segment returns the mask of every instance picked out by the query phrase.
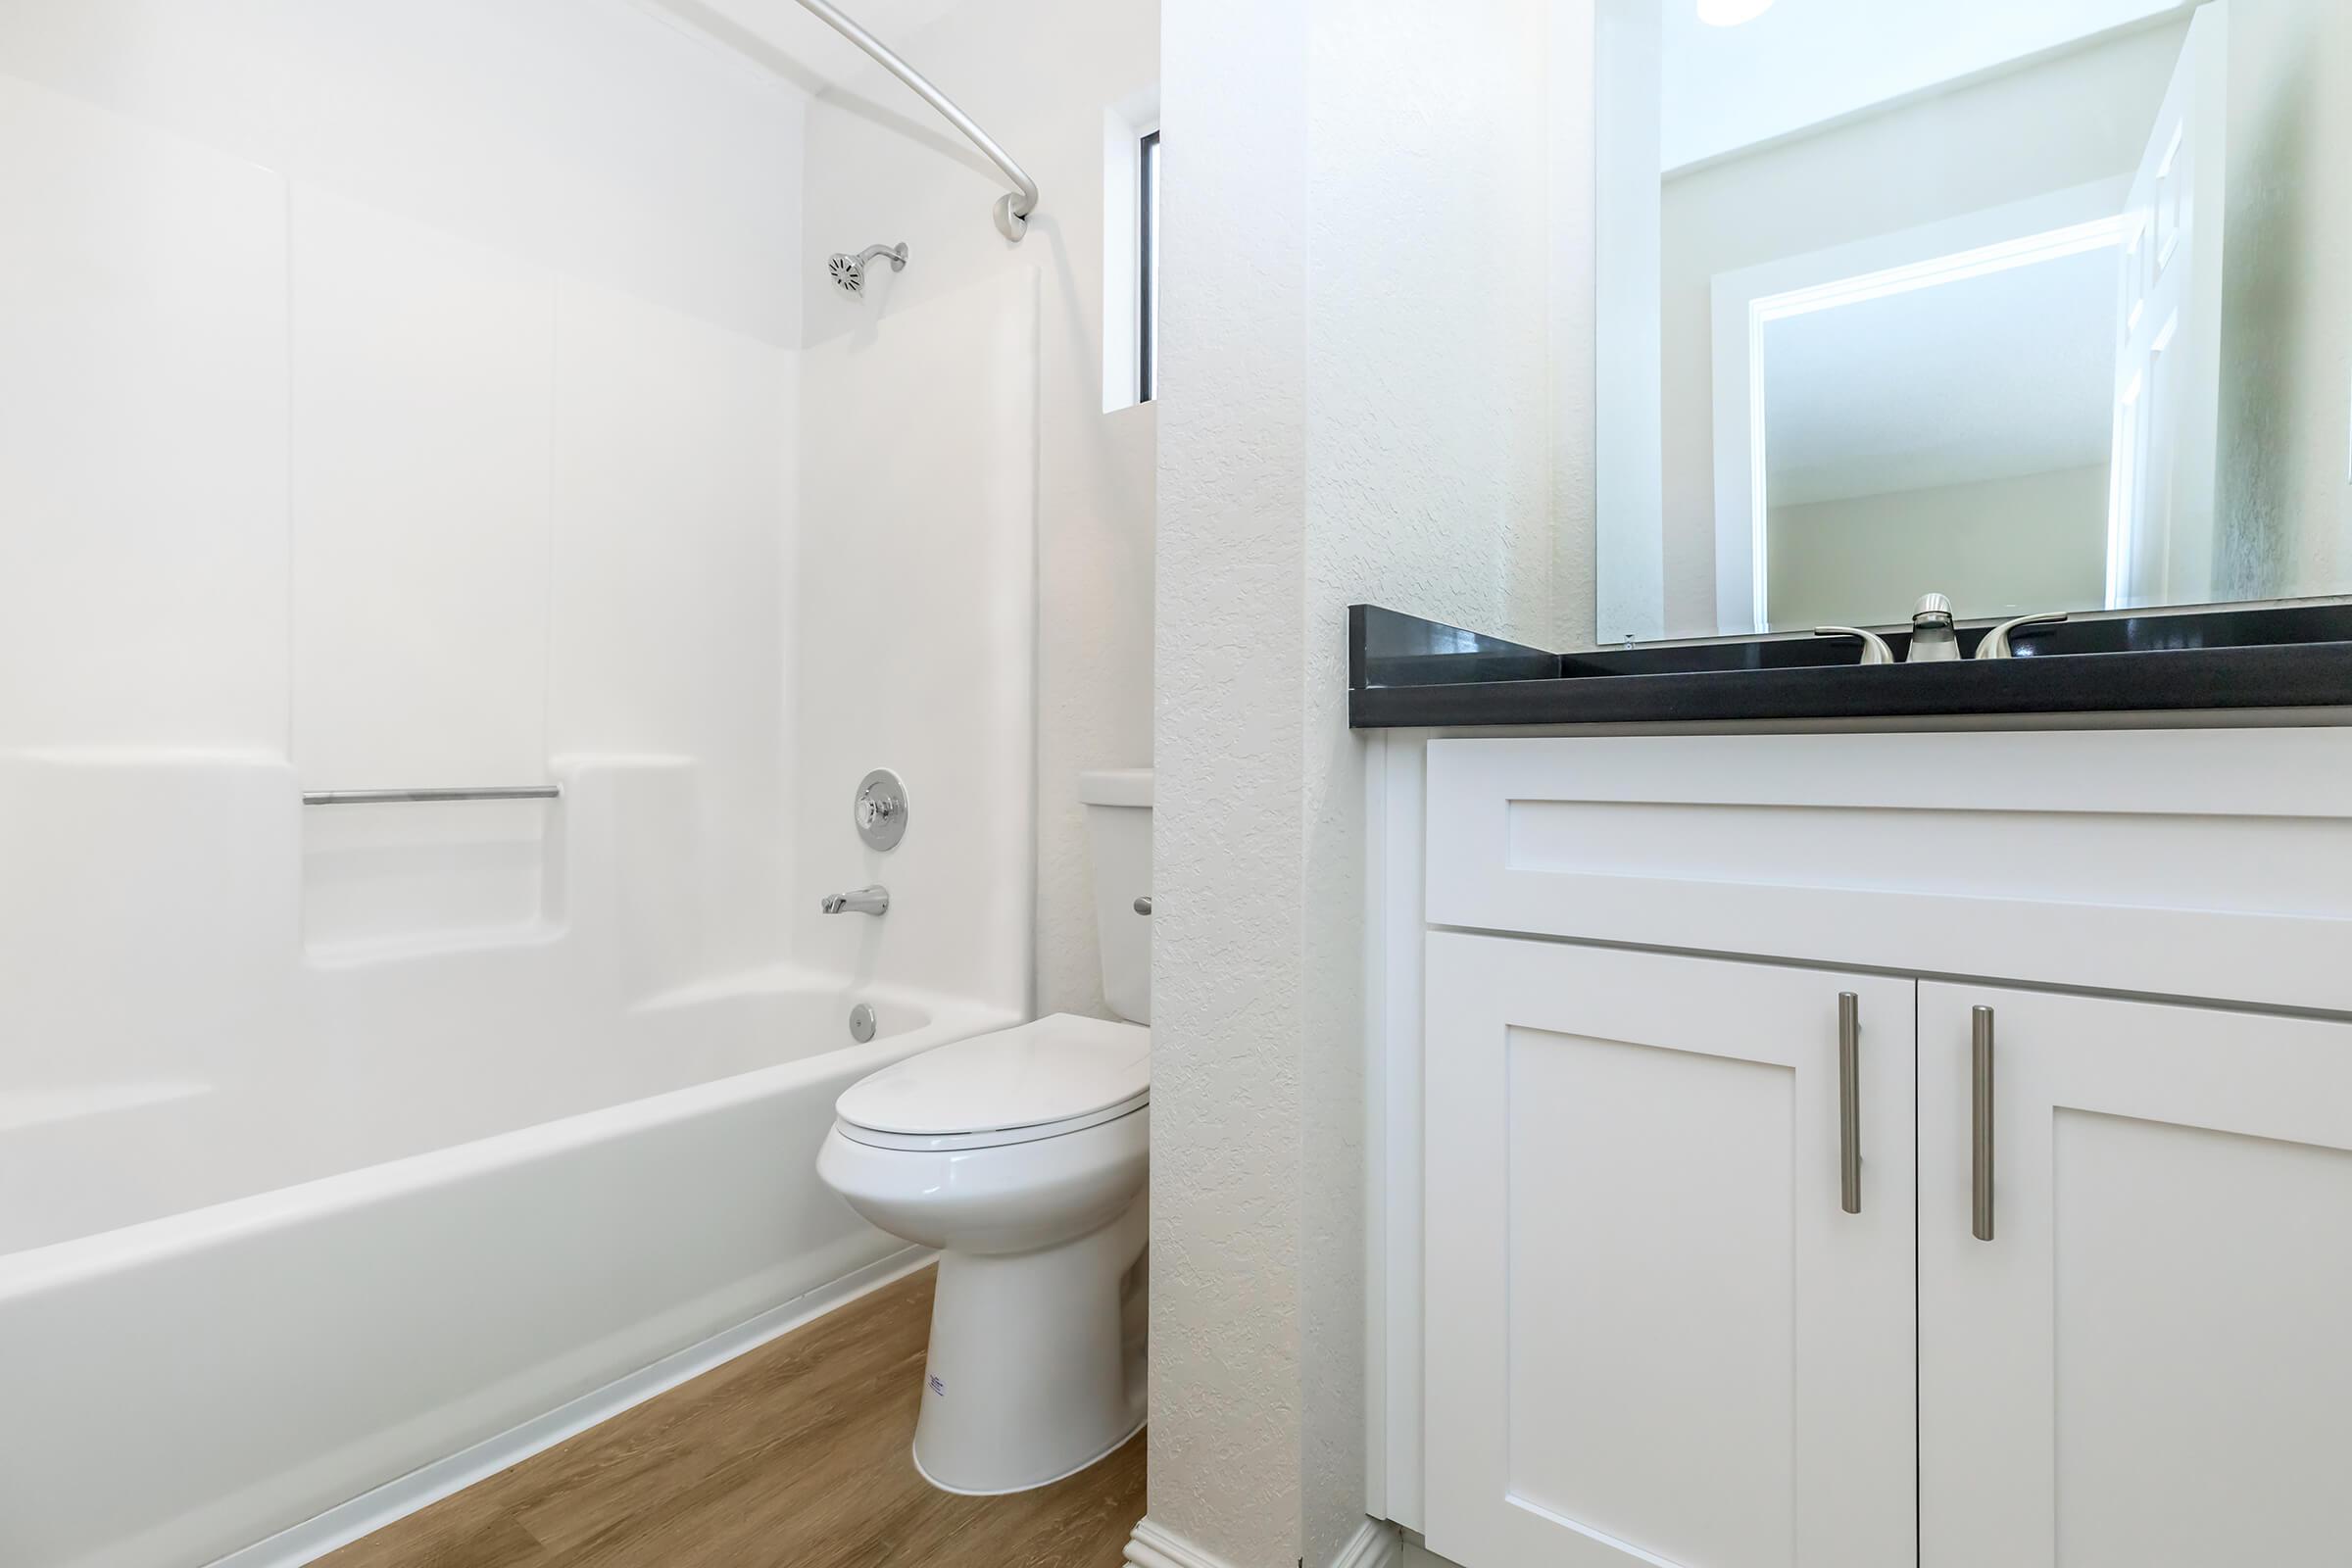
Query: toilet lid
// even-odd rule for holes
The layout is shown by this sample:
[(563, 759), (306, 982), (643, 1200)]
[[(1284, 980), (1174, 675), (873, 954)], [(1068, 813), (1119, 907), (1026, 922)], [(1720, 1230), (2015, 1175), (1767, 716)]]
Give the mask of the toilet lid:
[(870, 1131), (930, 1138), (1037, 1127), (1135, 1108), (1149, 1101), (1150, 1031), (1140, 1025), (1060, 1014), (951, 1044), (920, 1054), (861, 1080), (840, 1096), (835, 1108), (842, 1122)]

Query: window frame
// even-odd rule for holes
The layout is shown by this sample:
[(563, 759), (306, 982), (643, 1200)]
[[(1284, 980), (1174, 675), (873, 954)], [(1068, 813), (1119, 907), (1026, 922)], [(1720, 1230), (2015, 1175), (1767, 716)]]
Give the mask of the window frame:
[(1138, 141), (1138, 269), (1137, 332), (1138, 403), (1149, 403), (1156, 400), (1158, 366), (1158, 259), (1161, 134), (1156, 125)]

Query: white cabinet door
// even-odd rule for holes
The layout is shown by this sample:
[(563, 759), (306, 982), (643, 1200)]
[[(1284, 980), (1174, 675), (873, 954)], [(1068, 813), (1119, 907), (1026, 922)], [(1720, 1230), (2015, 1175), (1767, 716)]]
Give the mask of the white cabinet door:
[[(1928, 1568), (2185, 1568), (2352, 1561), (2352, 1025), (1970, 986), (1921, 985), (1920, 1227), (1922, 1563)], [(1974, 1008), (1989, 1007), (1991, 1241), (1977, 1239)]]
[[(1436, 932), (1427, 939), (1426, 1535), (1432, 1550), (1474, 1568), (1894, 1568), (1915, 1559), (1915, 986), (1912, 981)], [(1839, 993), (1858, 997), (1859, 1213), (1844, 1211)]]

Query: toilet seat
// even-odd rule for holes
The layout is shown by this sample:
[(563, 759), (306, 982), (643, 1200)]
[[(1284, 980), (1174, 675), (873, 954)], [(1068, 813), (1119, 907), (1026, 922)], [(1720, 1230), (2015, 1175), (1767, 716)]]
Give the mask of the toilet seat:
[(862, 1127), (843, 1119), (836, 1120), (839, 1132), (851, 1141), (873, 1148), (913, 1152), (948, 1152), (991, 1149), (1053, 1139), (1116, 1120), (1148, 1106), (1148, 1092), (1113, 1107), (1086, 1116), (1023, 1127), (959, 1134), (920, 1135), (898, 1134)]
[(1149, 1103), (1149, 1030), (1143, 1026), (1058, 1013), (1027, 1024), (936, 1048), (874, 1074), (848, 1089), (835, 1103), (839, 1128), (845, 1138), (870, 1147), (926, 1152), (1003, 1147), (1058, 1137), (1132, 1114)]

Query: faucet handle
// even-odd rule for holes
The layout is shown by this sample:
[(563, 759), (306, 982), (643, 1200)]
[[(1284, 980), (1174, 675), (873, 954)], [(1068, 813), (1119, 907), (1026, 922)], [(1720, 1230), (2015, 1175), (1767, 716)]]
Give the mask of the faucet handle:
[(1825, 626), (1814, 629), (1814, 636), (1842, 636), (1860, 638), (1863, 644), (1862, 653), (1859, 662), (1863, 666), (1893, 663), (1894, 660), (1890, 646), (1876, 633), (1859, 628), (1839, 626)]
[(2042, 612), (2017, 617), (2001, 624), (1986, 633), (1980, 642), (1973, 657), (1978, 660), (1995, 660), (2015, 657), (2012, 646), (2013, 634), (2021, 628), (2034, 625), (2064, 623), (2069, 617), (2063, 612)]

